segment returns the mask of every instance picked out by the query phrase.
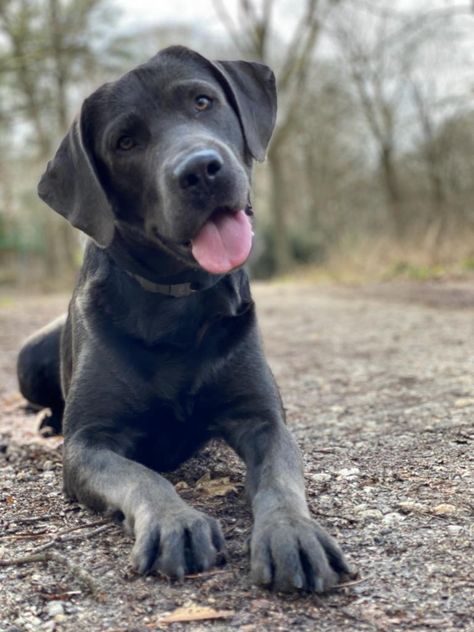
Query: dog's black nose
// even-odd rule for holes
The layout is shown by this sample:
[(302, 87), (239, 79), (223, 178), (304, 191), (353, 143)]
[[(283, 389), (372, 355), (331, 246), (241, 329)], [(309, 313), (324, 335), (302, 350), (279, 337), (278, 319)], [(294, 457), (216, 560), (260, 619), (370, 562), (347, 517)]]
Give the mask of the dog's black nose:
[(185, 157), (176, 167), (174, 171), (174, 175), (182, 189), (188, 189), (211, 184), (215, 179), (223, 167), (223, 159), (217, 151), (209, 149), (193, 152)]

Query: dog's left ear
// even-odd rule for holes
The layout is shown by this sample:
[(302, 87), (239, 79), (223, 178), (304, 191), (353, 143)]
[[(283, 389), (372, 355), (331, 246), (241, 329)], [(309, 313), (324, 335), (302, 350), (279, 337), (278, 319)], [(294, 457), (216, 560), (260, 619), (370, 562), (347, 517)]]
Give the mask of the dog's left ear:
[(229, 95), (234, 102), (243, 130), (248, 149), (254, 158), (261, 162), (265, 159), (266, 151), (269, 142), (275, 125), (277, 108), (277, 97), (274, 72), (267, 66), (258, 62), (235, 61), (217, 61), (212, 64), (220, 74), (228, 88)]
[(62, 141), (54, 157), (48, 164), (46, 171), (43, 175), (38, 186), (38, 196), (54, 210), (63, 216), (73, 225), (91, 237), (100, 247), (107, 247), (112, 240), (115, 232), (114, 217), (110, 204), (98, 178), (91, 151), (85, 139), (84, 126), (88, 116), (87, 107), (91, 97), (83, 105), (80, 116), (75, 120), (67, 134)]

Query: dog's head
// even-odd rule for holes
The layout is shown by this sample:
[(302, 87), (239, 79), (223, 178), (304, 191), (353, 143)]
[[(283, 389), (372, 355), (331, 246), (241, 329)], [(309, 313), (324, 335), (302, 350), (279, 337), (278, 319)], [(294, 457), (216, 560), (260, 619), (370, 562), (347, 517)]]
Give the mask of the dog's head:
[(138, 67), (114, 82), (103, 85), (84, 102), (79, 116), (64, 139), (39, 184), (38, 193), (44, 201), (104, 248), (110, 246), (116, 230), (135, 233), (149, 246), (159, 247), (191, 267), (199, 266), (211, 273), (224, 273), (242, 264), (249, 255), (251, 244), (251, 226), (245, 211), (249, 197), (252, 159), (262, 161), (274, 127), (276, 112), (276, 96), (274, 74), (266, 65), (241, 61), (211, 61), (184, 47), (172, 47), (162, 51), (145, 64)]

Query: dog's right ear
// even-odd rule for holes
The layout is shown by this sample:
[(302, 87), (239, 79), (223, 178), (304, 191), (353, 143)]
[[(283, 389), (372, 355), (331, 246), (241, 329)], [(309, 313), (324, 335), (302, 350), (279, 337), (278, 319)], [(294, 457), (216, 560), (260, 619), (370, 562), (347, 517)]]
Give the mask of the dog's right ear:
[(104, 247), (108, 246), (114, 237), (114, 216), (110, 204), (97, 176), (90, 149), (85, 141), (84, 123), (87, 100), (82, 109), (81, 114), (74, 122), (69, 131), (62, 141), (54, 157), (48, 164), (47, 168), (38, 185), (38, 196), (54, 210), (63, 216), (73, 225), (91, 237), (99, 246)]

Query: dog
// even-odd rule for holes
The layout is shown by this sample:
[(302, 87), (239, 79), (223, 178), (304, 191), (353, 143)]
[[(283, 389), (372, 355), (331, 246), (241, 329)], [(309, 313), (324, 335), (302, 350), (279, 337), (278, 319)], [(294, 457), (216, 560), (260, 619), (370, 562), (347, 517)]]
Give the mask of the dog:
[(171, 471), (212, 438), (224, 439), (247, 465), (246, 487), (255, 519), (250, 546), (251, 580), (278, 591), (326, 591), (351, 571), (338, 545), (310, 515), (305, 496), (302, 462), (299, 450), (287, 427), (279, 392), (263, 353), (245, 264), (252, 245), (251, 171), (253, 160), (263, 161), (276, 119), (276, 90), (273, 72), (264, 64), (241, 61), (212, 61), (184, 47), (173, 45), (118, 79), (99, 87), (86, 101), (37, 186), (40, 198), (90, 238), (68, 313), (26, 341), (17, 359), (20, 390), (31, 403), (50, 408), (52, 423), (64, 433), (64, 487), (66, 494), (94, 510), (118, 517), (133, 535), (132, 564), (140, 574), (158, 570), (173, 579), (212, 568), (226, 552), (219, 522), (186, 504), (161, 472)]

